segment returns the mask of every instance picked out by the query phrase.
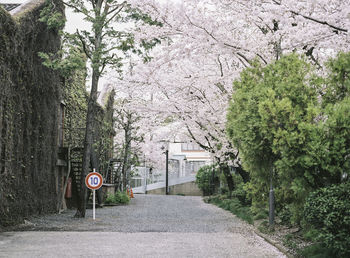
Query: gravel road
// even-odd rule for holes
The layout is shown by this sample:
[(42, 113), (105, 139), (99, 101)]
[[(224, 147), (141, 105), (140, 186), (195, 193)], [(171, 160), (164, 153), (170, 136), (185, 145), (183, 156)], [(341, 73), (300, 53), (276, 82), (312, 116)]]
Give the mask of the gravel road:
[(108, 207), (96, 209), (96, 220), (92, 221), (92, 210), (88, 208), (86, 219), (80, 219), (73, 218), (75, 211), (71, 210), (63, 213), (30, 218), (27, 224), (15, 231), (0, 233), (0, 257), (154, 257), (286, 257), (281, 253), (254, 233), (250, 225), (240, 220), (230, 213), (214, 206), (203, 202), (201, 197), (146, 195), (136, 195), (129, 205)]

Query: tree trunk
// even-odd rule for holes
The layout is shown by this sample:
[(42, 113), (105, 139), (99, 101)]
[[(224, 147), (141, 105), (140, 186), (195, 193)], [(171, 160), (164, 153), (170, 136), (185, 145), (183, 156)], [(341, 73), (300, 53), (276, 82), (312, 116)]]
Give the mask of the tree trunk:
[[(98, 173), (102, 174), (100, 170), (100, 165), (98, 156), (94, 148), (92, 148), (91, 153), (91, 168), (93, 169), (95, 168)], [(97, 190), (96, 191), (97, 201), (100, 206), (102, 205), (102, 187)], [(95, 136), (94, 139), (96, 139)]]
[(122, 170), (123, 182), (122, 187), (123, 185), (123, 189), (125, 192), (127, 185), (127, 175), (128, 169), (129, 157), (129, 153), (128, 153), (129, 151), (127, 145), (128, 144), (125, 144), (124, 151), (123, 161)]
[(124, 152), (122, 169), (123, 181), (123, 190), (125, 190), (127, 186), (129, 181), (130, 167), (130, 157), (131, 131), (130, 124), (131, 116), (129, 113), (127, 116), (127, 122), (125, 127), (124, 127), (125, 139)]
[(129, 145), (128, 134), (129, 133), (125, 132), (126, 134), (125, 140), (126, 138), (126, 140), (124, 148), (123, 167), (122, 165), (123, 184), (123, 189), (125, 190), (128, 184), (128, 174), (129, 170), (130, 156), (130, 150)]
[(228, 165), (224, 165), (220, 166), (227, 182), (228, 187), (229, 191), (229, 197), (231, 197), (232, 193), (233, 189), (234, 191), (235, 184), (234, 186), (234, 181)]
[(86, 127), (84, 145), (83, 161), (80, 187), (81, 187), (80, 195), (78, 198), (78, 207), (76, 212), (75, 217), (85, 217), (86, 208), (87, 190), (85, 183), (85, 178), (89, 171), (90, 167), (90, 160), (94, 137), (94, 126), (96, 105), (97, 95), (97, 89), (98, 85), (99, 75), (98, 69), (94, 68), (93, 73), (92, 80), (92, 84), (90, 96), (88, 104), (87, 116), (86, 123)]
[(242, 178), (244, 183), (246, 183), (250, 181), (250, 177), (249, 173), (242, 168), (242, 166), (240, 166), (236, 168), (236, 170), (238, 173)]

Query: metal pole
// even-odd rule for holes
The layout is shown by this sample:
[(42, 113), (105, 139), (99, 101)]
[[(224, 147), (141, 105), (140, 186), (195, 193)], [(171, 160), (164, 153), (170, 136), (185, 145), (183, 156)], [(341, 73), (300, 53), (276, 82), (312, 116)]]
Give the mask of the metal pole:
[(144, 172), (145, 182), (144, 180), (145, 186), (145, 194), (147, 194), (147, 170), (145, 156), (144, 154)]
[(273, 180), (273, 170), (271, 167), (270, 179), (270, 183), (269, 200), (269, 226), (272, 227), (274, 226), (274, 205), (275, 199), (274, 195)]
[(93, 220), (95, 220), (95, 190), (93, 190)]
[(209, 194), (213, 195), (215, 190), (215, 170), (216, 169), (212, 168), (211, 184), (211, 193)]
[(168, 152), (170, 151), (166, 150), (165, 155), (166, 153), (166, 188), (165, 190), (167, 196), (168, 194)]

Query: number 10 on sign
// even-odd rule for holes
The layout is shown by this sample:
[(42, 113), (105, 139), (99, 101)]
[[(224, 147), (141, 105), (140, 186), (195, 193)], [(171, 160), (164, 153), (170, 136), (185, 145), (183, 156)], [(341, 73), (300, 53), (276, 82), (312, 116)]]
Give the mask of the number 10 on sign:
[(86, 176), (85, 181), (87, 187), (93, 191), (93, 220), (95, 220), (95, 190), (100, 188), (101, 187), (103, 183), (103, 179), (101, 175), (102, 174), (97, 173), (94, 168), (93, 172), (90, 173)]
[(93, 186), (94, 186), (98, 185), (99, 179), (97, 176), (91, 176), (90, 179), (90, 185)]

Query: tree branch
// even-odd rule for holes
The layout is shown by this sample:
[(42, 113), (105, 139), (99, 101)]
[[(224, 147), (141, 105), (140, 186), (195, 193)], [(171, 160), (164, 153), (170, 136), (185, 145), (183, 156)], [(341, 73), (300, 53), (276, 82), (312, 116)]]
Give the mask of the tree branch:
[(201, 148), (210, 152), (214, 153), (214, 152), (211, 146), (210, 147), (210, 143), (208, 141), (209, 147), (203, 144), (196, 138), (191, 130), (187, 124), (186, 123), (186, 128), (190, 136)]
[(223, 72), (223, 68), (222, 64), (220, 60), (220, 55), (218, 55), (218, 61), (221, 75), (222, 78), (224, 76)]
[[(125, 6), (126, 2), (125, 0), (124, 2), (120, 4), (120, 5), (113, 9), (109, 11), (107, 9), (106, 16), (109, 14), (114, 13), (112, 12), (116, 11), (109, 19), (107, 19), (103, 25), (104, 27), (112, 21), (122, 10)], [(117, 11), (116, 10), (119, 8), (119, 10)]]
[(88, 14), (87, 11), (82, 10), (84, 9), (81, 9), (74, 5), (72, 5), (66, 2), (62, 2), (65, 3), (63, 4), (73, 9), (78, 13), (82, 13), (83, 14), (90, 19), (93, 19), (93, 17)]
[(85, 41), (82, 35), (81, 36), (78, 30), (76, 32), (80, 41), (81, 41), (83, 48), (83, 50), (86, 55), (90, 60), (92, 59), (91, 56), (91, 52), (88, 48), (88, 46), (87, 46)]
[(346, 32), (347, 34), (348, 30), (346, 29), (344, 29), (328, 23), (329, 22), (318, 20), (318, 19), (307, 16), (294, 11), (290, 11), (292, 14), (296, 15), (301, 16), (306, 19), (309, 20), (310, 20), (317, 23), (328, 26), (338, 31)]

